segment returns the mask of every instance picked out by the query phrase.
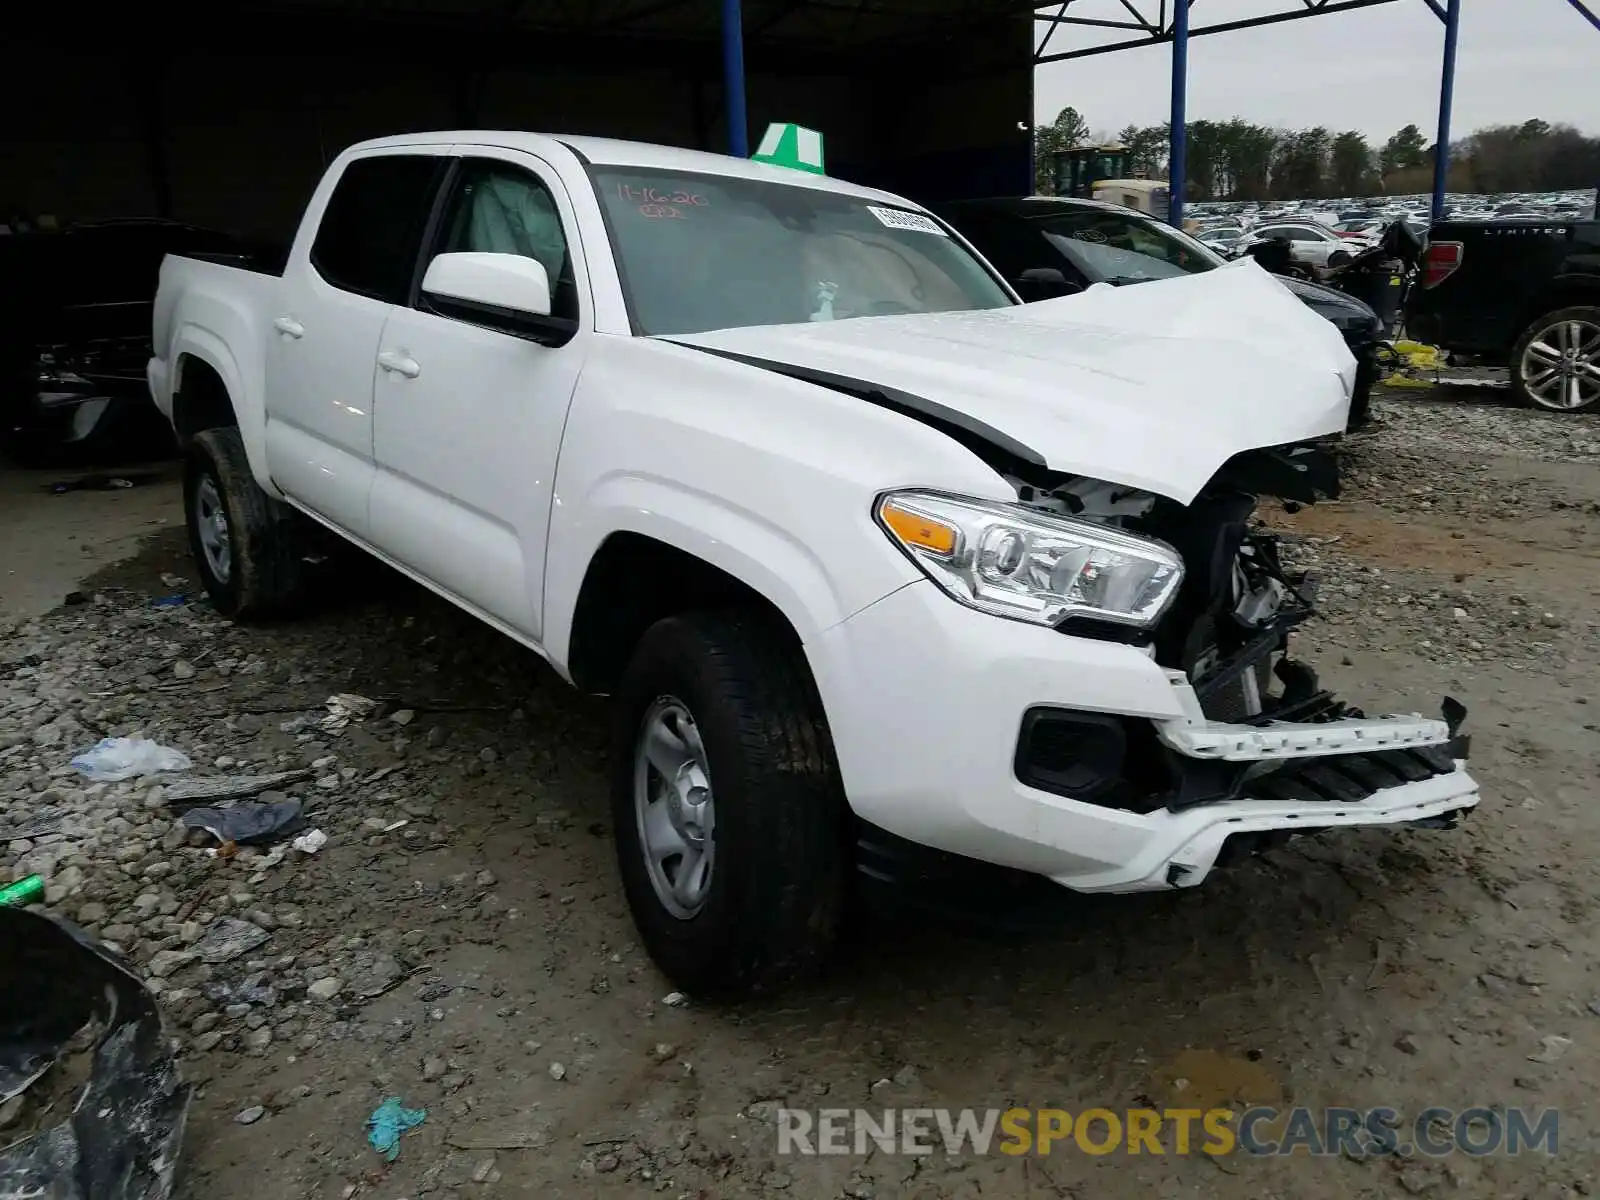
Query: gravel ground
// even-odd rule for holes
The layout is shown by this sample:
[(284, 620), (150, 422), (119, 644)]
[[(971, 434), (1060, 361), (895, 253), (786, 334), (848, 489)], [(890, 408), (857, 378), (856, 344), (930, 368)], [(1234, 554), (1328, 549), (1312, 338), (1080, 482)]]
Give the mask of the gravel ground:
[[(1220, 1196), (1589, 1196), (1594, 1185), (1592, 1062), (1600, 1046), (1595, 801), (1600, 712), (1589, 693), (1600, 674), (1600, 418), (1550, 418), (1481, 401), (1407, 395), (1378, 401), (1379, 429), (1350, 442), (1351, 485), (1341, 502), (1271, 517), (1322, 575), (1326, 617), (1306, 630), (1301, 649), (1343, 693), (1369, 707), (1434, 710), (1445, 693), (1468, 703), (1484, 807), (1457, 832), (1364, 832), (1295, 841), (1185, 894), (1082, 900), (1066, 928), (1004, 939), (913, 921), (861, 921), (831, 977), (767, 1005), (713, 1010), (673, 995), (637, 947), (614, 875), (604, 799), (604, 708), (570, 693), (537, 661), (419, 589), (377, 570), (294, 625), (237, 629), (198, 604), (157, 608), (151, 599), (195, 585), (179, 535), (160, 532), (136, 559), (86, 584), (89, 601), (0, 631), (0, 879), (36, 871), (48, 878), (48, 906), (119, 946), (159, 990), (198, 1096), (190, 1119), (179, 1196), (352, 1197), (587, 1195), (710, 1197)], [(777, 1158), (774, 1108), (793, 1106), (1106, 1106), (1233, 1103), (1560, 1106), (1560, 1155), (1430, 1162), (1123, 1156)], [(66, 760), (101, 736), (136, 733), (185, 750), (199, 775), (304, 771), (265, 799), (299, 798), (326, 847), (212, 853), (213, 839), (180, 825), (165, 782), (86, 784)], [(364, 1118), (387, 1095), (429, 1112), (389, 1167), (364, 1144)], [(379, 712), (335, 732), (322, 727), (327, 697), (345, 691), (379, 700)], [(0, 1108), (0, 1141), (56, 1113)]]

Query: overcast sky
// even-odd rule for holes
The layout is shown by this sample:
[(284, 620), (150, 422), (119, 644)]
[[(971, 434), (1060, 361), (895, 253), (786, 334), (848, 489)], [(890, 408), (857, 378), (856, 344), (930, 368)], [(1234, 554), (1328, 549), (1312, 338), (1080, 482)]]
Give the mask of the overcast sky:
[[(1240, 118), (1288, 129), (1324, 125), (1333, 130), (1359, 129), (1380, 142), (1406, 123), (1417, 123), (1432, 142), (1436, 129), (1443, 26), (1422, 0), (1398, 0), (1391, 4), (1195, 39), (1190, 48), (1188, 119)], [(1452, 136), (1457, 139), (1484, 125), (1519, 122), (1534, 117), (1573, 124), (1591, 134), (1600, 134), (1600, 34), (1565, 0), (1464, 0)], [(1163, 45), (1044, 65), (1036, 71), (1036, 121), (1049, 122), (1064, 104), (1078, 107), (1095, 132), (1114, 133), (1129, 123), (1158, 124), (1169, 115), (1171, 47)], [(1302, 0), (1195, 0), (1190, 11), (1193, 27), (1300, 8)], [(1050, 52), (1132, 37), (1120, 31), (1062, 26), (1051, 41)], [(1072, 15), (1125, 20), (1128, 13), (1117, 0), (1075, 0)], [(1159, 0), (1132, 0), (1142, 13), (1155, 15)]]

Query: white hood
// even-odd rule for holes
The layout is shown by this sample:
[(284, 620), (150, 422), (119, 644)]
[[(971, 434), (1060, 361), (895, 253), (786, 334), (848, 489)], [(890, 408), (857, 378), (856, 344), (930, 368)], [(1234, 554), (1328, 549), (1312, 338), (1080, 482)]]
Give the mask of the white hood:
[(675, 342), (838, 376), (914, 395), (987, 426), (1036, 451), (1050, 469), (1138, 487), (1188, 503), (1228, 458), (1247, 449), (1296, 442), (1344, 430), (1357, 366), (1337, 331), (1250, 260), (1208, 272), (1122, 288), (1098, 285), (1079, 295), (1004, 309), (739, 328), (672, 337)]

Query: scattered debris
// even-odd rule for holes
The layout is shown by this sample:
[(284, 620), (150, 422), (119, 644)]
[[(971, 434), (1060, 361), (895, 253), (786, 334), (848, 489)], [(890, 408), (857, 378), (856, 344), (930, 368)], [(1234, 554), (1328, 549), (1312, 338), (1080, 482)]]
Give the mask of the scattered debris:
[(292, 799), (269, 804), (253, 803), (237, 804), (227, 808), (192, 808), (181, 817), (183, 826), (208, 831), (222, 844), (247, 845), (269, 844), (297, 833), (303, 826), (302, 803)]
[(165, 785), (165, 794), (169, 806), (178, 807), (189, 801), (218, 801), (243, 798), (309, 778), (313, 773), (309, 768), (258, 775), (236, 775), (213, 777), (192, 777), (177, 779)]
[(38, 875), (30, 875), (0, 888), (0, 906), (8, 906), (25, 907), (42, 899), (45, 889), (44, 879)]
[(171, 1193), (191, 1090), (181, 1079), (157, 1002), (145, 985), (113, 955), (82, 932), (47, 916), (0, 906), (0, 1101), (20, 1095), (62, 1055), (81, 1029), (98, 1025), (88, 1077), (67, 1121), (21, 1137), (0, 1150), (0, 1197), (50, 1196), (56, 1200), (163, 1200)]
[(389, 1162), (395, 1162), (399, 1155), (401, 1135), (425, 1122), (428, 1111), (424, 1109), (405, 1109), (398, 1097), (388, 1097), (369, 1116), (367, 1123), (369, 1144)]
[(294, 838), (291, 844), (294, 849), (308, 855), (313, 855), (319, 852), (329, 841), (328, 835), (319, 828), (314, 828)]
[(65, 811), (56, 806), (48, 805), (35, 811), (33, 815), (20, 825), (7, 829), (0, 829), (0, 842), (5, 842), (39, 838), (59, 832), (66, 818)]
[(208, 928), (193, 946), (193, 950), (204, 963), (215, 965), (229, 962), (262, 945), (270, 939), (270, 933), (254, 924), (234, 918), (222, 917)]
[(266, 1113), (264, 1106), (256, 1105), (247, 1108), (239, 1112), (234, 1119), (237, 1124), (248, 1126), (258, 1122)]
[(405, 971), (399, 961), (391, 954), (380, 953), (358, 958), (346, 982), (347, 989), (359, 997), (371, 999), (390, 991), (404, 979)]
[(1562, 1059), (1573, 1045), (1572, 1039), (1557, 1035), (1550, 1035), (1540, 1039), (1542, 1048), (1539, 1053), (1528, 1056), (1528, 1061), (1543, 1064), (1552, 1064)]
[(183, 753), (150, 740), (141, 738), (119, 737), (104, 739), (92, 748), (75, 756), (70, 765), (92, 780), (98, 782), (113, 782), (167, 772), (186, 771), (192, 767), (191, 760)]
[(362, 721), (377, 712), (381, 706), (380, 702), (355, 693), (339, 693), (329, 697), (325, 703), (328, 713), (317, 724), (326, 733), (339, 733), (353, 721)]

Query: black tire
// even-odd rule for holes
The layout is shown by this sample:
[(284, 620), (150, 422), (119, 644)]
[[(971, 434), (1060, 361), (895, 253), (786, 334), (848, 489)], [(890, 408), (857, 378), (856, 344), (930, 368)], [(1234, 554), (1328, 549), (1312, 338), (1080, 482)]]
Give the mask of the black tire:
[[(612, 802), (620, 873), (634, 921), (652, 958), (676, 986), (701, 997), (732, 999), (768, 993), (817, 970), (835, 945), (844, 906), (847, 872), (847, 809), (830, 737), (809, 669), (793, 636), (756, 612), (718, 611), (688, 614), (659, 621), (641, 640), (615, 697)], [(658, 895), (646, 859), (635, 802), (635, 769), (646, 717), (663, 697), (673, 697), (687, 707), (704, 746), (714, 805), (714, 854), (703, 903), (691, 916), (674, 915)]]
[(1329, 257), (1327, 264), (1328, 268), (1336, 268), (1346, 265), (1352, 261), (1354, 256), (1350, 252), (1340, 249), (1332, 252)]
[[(1541, 316), (1530, 324), (1515, 344), (1509, 359), (1509, 371), (1513, 394), (1520, 404), (1546, 412), (1573, 413), (1591, 412), (1600, 407), (1600, 386), (1590, 386), (1590, 398), (1574, 406), (1552, 404), (1540, 399), (1530, 387), (1524, 360), (1532, 344), (1553, 328), (1574, 321), (1600, 332), (1600, 307), (1580, 305), (1556, 310)], [(1591, 352), (1588, 361), (1600, 367), (1600, 352)]]
[[(184, 488), (185, 516), (191, 551), (204, 586), (216, 609), (225, 616), (241, 620), (263, 619), (288, 613), (299, 597), (304, 571), (295, 513), (289, 507), (267, 495), (255, 482), (238, 428), (224, 427), (202, 431), (186, 448)], [(221, 503), (228, 533), (229, 563), (225, 578), (215, 569), (203, 545), (199, 515), (204, 482), (211, 482)]]

